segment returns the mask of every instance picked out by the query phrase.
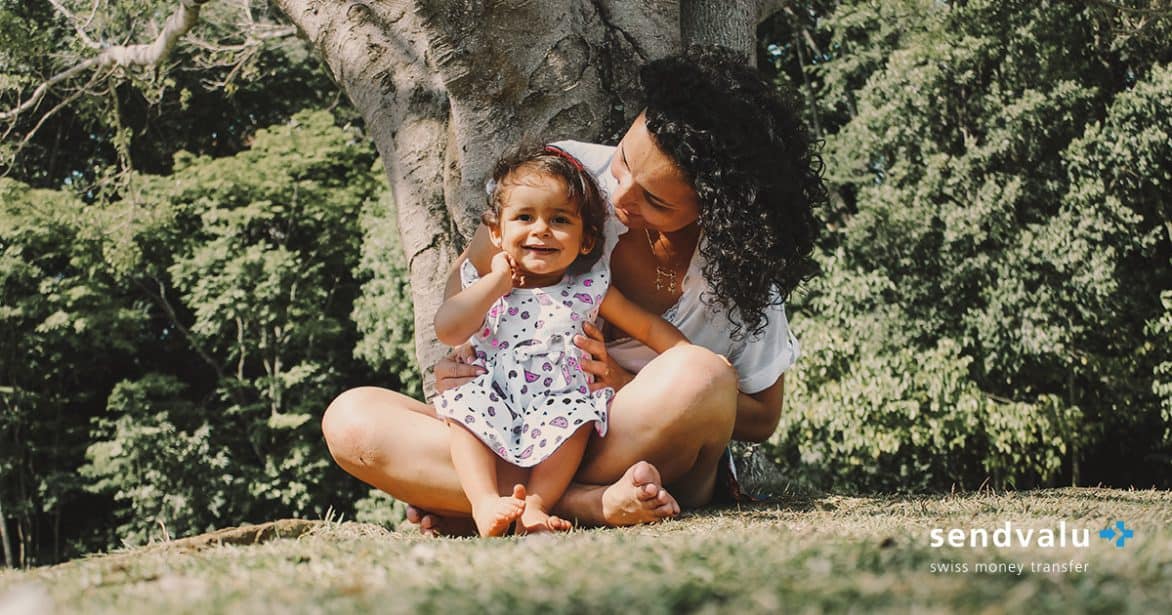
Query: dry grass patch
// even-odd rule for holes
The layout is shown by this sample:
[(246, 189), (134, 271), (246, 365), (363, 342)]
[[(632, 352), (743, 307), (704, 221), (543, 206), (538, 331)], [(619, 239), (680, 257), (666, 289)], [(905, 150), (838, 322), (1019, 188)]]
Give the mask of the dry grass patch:
[[(175, 542), (33, 570), (0, 573), (0, 596), (41, 596), (38, 604), (70, 611), (133, 613), (238, 612), (482, 612), (487, 613), (745, 611), (842, 611), (1003, 612), (1024, 610), (1054, 612), (1171, 612), (1172, 604), (1172, 495), (1167, 492), (1066, 489), (1017, 493), (922, 497), (828, 497), (788, 500), (738, 509), (710, 509), (659, 525), (615, 530), (578, 530), (566, 535), (488, 540), (423, 538), (407, 527), (394, 532), (368, 523), (300, 523), (298, 536), (245, 545), (209, 541), (199, 544)], [(1089, 548), (931, 548), (928, 534), (931, 528), (996, 528), (1008, 521), (1021, 528), (1039, 529), (1066, 525), (1098, 529), (1113, 519), (1125, 519), (1137, 536), (1121, 550), (1092, 535)], [(1074, 560), (1089, 567), (1083, 574), (939, 573), (930, 567), (941, 562), (1024, 564)]]

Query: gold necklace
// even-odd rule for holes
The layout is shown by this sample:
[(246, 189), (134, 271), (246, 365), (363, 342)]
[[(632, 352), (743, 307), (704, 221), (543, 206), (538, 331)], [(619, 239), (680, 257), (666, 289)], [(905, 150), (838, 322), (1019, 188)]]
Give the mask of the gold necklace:
[[(656, 291), (665, 291), (670, 294), (674, 292), (677, 286), (677, 274), (673, 268), (665, 268), (659, 264), (658, 259), (656, 259), (656, 276), (655, 285)], [(649, 230), (645, 228), (645, 233), (653, 259), (655, 258), (655, 246), (650, 236)]]

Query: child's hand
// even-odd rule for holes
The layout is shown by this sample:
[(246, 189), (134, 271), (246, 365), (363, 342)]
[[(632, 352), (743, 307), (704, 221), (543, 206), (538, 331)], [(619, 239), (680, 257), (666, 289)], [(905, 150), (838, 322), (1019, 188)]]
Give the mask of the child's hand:
[(496, 274), (502, 274), (505, 279), (509, 280), (509, 290), (515, 287), (522, 286), (525, 280), (523, 274), (511, 256), (502, 251), (496, 254), (491, 261), (490, 268), (491, 273)]

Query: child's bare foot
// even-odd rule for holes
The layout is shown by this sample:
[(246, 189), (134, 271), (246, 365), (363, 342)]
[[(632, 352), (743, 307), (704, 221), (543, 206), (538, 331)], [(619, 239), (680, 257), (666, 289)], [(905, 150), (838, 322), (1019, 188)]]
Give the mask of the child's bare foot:
[(645, 461), (640, 461), (631, 466), (617, 482), (604, 489), (602, 500), (604, 518), (608, 526), (626, 526), (653, 522), (677, 515), (680, 511), (679, 503), (661, 485), (662, 481), (658, 470), (651, 464)]
[(472, 514), (478, 531), (481, 536), (502, 536), (523, 513), (526, 507), (524, 486), (517, 484), (514, 488), (512, 496), (492, 496), (483, 498), (472, 503)]
[(527, 534), (550, 532), (565, 532), (572, 529), (572, 524), (568, 521), (557, 516), (549, 514), (536, 505), (530, 502), (526, 506), (525, 510), (518, 520), (518, 529), (520, 533)]

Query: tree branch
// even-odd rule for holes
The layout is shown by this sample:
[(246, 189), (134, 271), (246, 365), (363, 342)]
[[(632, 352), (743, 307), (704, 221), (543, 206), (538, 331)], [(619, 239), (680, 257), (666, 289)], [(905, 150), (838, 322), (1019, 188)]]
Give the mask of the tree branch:
[(168, 18), (158, 37), (150, 44), (124, 45), (107, 47), (98, 54), (48, 79), (37, 88), (28, 100), (11, 110), (0, 114), (0, 121), (13, 120), (22, 113), (37, 106), (44, 98), (52, 87), (86, 70), (114, 65), (126, 67), (131, 66), (156, 66), (164, 61), (170, 54), (180, 38), (193, 28), (198, 21), (200, 8), (210, 0), (180, 0), (179, 7)]
[[(166, 287), (160, 279), (150, 274), (145, 274), (147, 278), (154, 282), (158, 289), (157, 291), (153, 290), (143, 281), (137, 278), (133, 279), (134, 283), (164, 311), (170, 322), (184, 337), (189, 343), (194, 351), (215, 371), (218, 381), (224, 382), (227, 378), (222, 365), (210, 355), (197, 338), (181, 321), (176, 311), (166, 296)], [(243, 400), (238, 391), (234, 387), (233, 396), (243, 406)]]
[(75, 15), (57, 0), (49, 0), (55, 9), (71, 24), (81, 40), (89, 47), (93, 49), (101, 49), (102, 45), (89, 37)]

